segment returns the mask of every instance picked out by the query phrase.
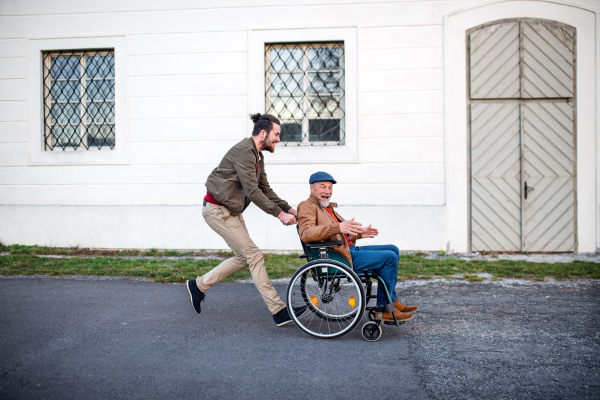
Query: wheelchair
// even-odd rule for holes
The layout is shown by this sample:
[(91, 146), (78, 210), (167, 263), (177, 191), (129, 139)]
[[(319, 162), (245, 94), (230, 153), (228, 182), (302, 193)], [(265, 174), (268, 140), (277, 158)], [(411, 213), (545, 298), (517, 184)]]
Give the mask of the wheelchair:
[[(339, 338), (349, 333), (360, 324), (365, 312), (367, 312), (369, 321), (362, 326), (362, 335), (365, 340), (372, 342), (377, 341), (382, 336), (382, 312), (392, 312), (394, 321), (383, 321), (387, 325), (398, 325), (406, 323), (397, 320), (389, 291), (383, 280), (376, 272), (370, 271), (355, 272), (351, 269), (350, 264), (343, 256), (331, 248), (341, 245), (342, 241), (308, 244), (301, 241), (304, 253), (299, 258), (306, 258), (308, 262), (298, 269), (292, 277), (288, 285), (286, 297), (289, 311), (294, 323), (303, 331), (312, 336), (325, 339)], [(386, 306), (368, 306), (369, 301), (378, 297), (372, 293), (372, 279), (376, 280), (384, 289), (388, 303)]]

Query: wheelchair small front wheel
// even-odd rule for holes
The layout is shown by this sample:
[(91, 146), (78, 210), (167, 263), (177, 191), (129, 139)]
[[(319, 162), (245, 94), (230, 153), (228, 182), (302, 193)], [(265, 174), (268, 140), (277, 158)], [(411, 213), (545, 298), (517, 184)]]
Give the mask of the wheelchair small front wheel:
[(365, 340), (372, 342), (376, 341), (381, 338), (382, 333), (382, 329), (380, 325), (375, 322), (370, 321), (370, 322), (365, 323), (362, 328), (362, 335)]

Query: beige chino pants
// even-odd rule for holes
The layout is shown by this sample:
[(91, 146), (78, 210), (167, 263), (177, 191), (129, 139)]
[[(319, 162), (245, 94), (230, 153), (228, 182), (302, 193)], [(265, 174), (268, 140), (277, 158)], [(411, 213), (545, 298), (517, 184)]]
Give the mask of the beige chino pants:
[(207, 203), (203, 208), (203, 217), (209, 226), (224, 239), (233, 252), (235, 256), (226, 260), (204, 275), (197, 278), (196, 282), (199, 289), (204, 292), (212, 286), (237, 272), (249, 267), (253, 281), (273, 316), (287, 306), (284, 303), (272, 285), (267, 274), (262, 253), (252, 240), (249, 235), (242, 215), (231, 216), (225, 207)]

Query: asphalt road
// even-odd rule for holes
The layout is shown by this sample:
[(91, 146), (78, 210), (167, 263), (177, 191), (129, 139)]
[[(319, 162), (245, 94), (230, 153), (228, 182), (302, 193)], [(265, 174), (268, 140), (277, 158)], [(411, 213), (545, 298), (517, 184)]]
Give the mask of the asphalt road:
[[(291, 324), (278, 328), (253, 284), (218, 284), (209, 291), (200, 317), (193, 311), (184, 285), (161, 284), (120, 280), (86, 280), (35, 278), (0, 279), (0, 399), (148, 399), (225, 398), (306, 399), (367, 398), (422, 399), (428, 397), (415, 370), (404, 335), (409, 323), (399, 328), (385, 326), (383, 339), (374, 343), (363, 341), (359, 329), (338, 340), (321, 340), (310, 337)], [(275, 285), (283, 296), (286, 285)]]
[(555, 284), (518, 284), (446, 283), (407, 288), (403, 293), (408, 302), (419, 304), (422, 311), (404, 337), (410, 344), (411, 356), (429, 396), (443, 399), (600, 399), (600, 281), (584, 281), (577, 284), (566, 282)]
[[(399, 291), (401, 301), (422, 307), (413, 320), (398, 328), (386, 326), (381, 340), (372, 344), (363, 340), (358, 329), (339, 340), (320, 340), (307, 336), (292, 324), (277, 329), (253, 284), (218, 284), (209, 291), (200, 317), (193, 312), (185, 286), (118, 280), (27, 278), (0, 279), (0, 399), (79, 399), (196, 398), (335, 399), (339, 398), (448, 399), (600, 399), (600, 284), (506, 285), (475, 283), (430, 283), (423, 286), (405, 286)], [(282, 295), (286, 285), (275, 285)]]

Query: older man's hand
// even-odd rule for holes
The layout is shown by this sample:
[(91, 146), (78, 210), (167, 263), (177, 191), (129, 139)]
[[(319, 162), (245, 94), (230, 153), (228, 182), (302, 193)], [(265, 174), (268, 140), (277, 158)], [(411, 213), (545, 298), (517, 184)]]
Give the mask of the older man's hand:
[(354, 221), (354, 218), (345, 221), (340, 224), (340, 229), (343, 234), (357, 235), (361, 233), (362, 233), (362, 224)]
[(364, 227), (362, 230), (362, 238), (372, 238), (378, 235), (378, 230), (370, 225), (368, 227)]

